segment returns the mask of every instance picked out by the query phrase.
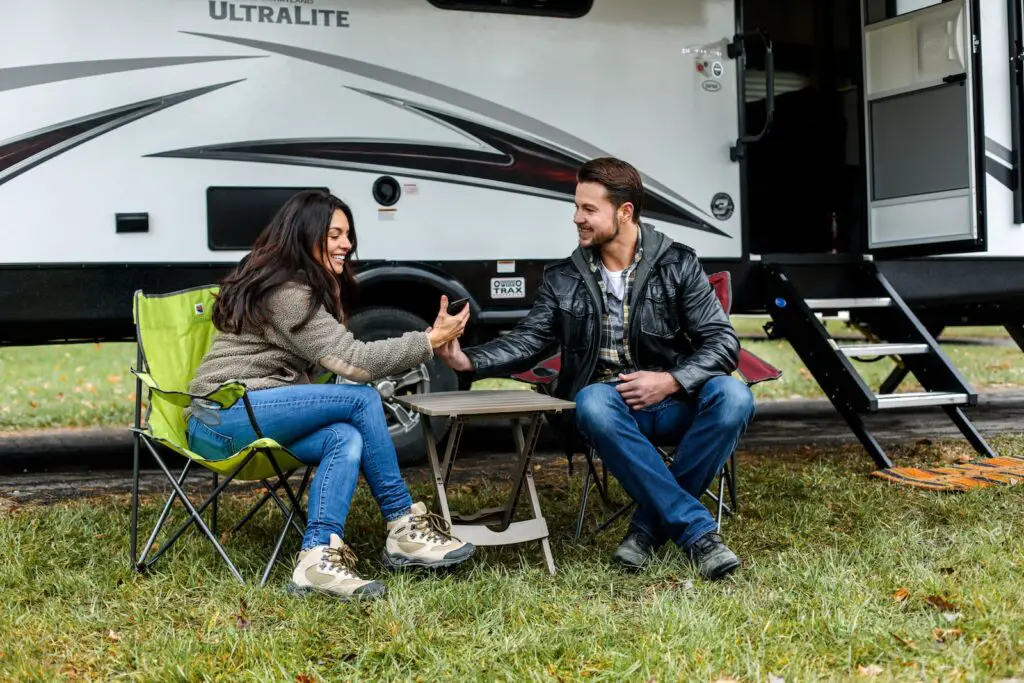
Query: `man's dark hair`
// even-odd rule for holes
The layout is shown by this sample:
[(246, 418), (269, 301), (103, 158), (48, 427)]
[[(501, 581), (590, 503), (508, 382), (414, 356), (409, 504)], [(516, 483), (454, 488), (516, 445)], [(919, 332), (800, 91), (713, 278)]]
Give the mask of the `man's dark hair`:
[(640, 221), (644, 190), (640, 175), (636, 168), (627, 162), (611, 157), (600, 157), (588, 161), (581, 166), (577, 173), (577, 183), (591, 182), (598, 183), (605, 188), (608, 199), (616, 209), (626, 202), (633, 204), (633, 217), (636, 222)]

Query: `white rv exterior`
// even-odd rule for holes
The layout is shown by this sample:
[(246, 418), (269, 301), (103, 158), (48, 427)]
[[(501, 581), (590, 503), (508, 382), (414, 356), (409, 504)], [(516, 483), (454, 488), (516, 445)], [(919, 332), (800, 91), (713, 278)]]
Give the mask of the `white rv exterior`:
[[(0, 343), (43, 343), (67, 339), (131, 339), (131, 292), (167, 291), (213, 282), (248, 253), (248, 245), (283, 199), (299, 188), (325, 187), (351, 204), (355, 217), (367, 336), (426, 326), (442, 293), (472, 301), (475, 340), (495, 334), (528, 311), (545, 263), (567, 256), (575, 246), (572, 200), (577, 166), (591, 157), (614, 154), (635, 164), (646, 179), (644, 220), (696, 250), (708, 271), (731, 270), (735, 312), (766, 310), (759, 268), (795, 253), (809, 281), (842, 280), (849, 265), (873, 260), (909, 304), (940, 318), (1024, 319), (1024, 182), (1021, 177), (1022, 43), (1021, 0), (544, 0), (48, 0), (22, 12), (6, 11), (0, 43)], [(846, 111), (821, 106), (830, 117), (819, 132), (801, 97), (843, 97)], [(455, 378), (433, 365), (405, 382), (449, 389)], [(408, 415), (394, 413), (403, 434), (415, 427)]]
[[(3, 264), (239, 261), (246, 250), (210, 250), (207, 193), (209, 187), (326, 187), (354, 206), (361, 260), (436, 261), (562, 258), (574, 247), (571, 176), (577, 163), (599, 154), (621, 155), (641, 168), (667, 215), (651, 207), (651, 222), (712, 258), (739, 258), (742, 254), (740, 213), (734, 208), (739, 192), (739, 166), (729, 160), (728, 147), (737, 137), (736, 64), (723, 57), (714, 92), (680, 50), (689, 43), (725, 40), (734, 33), (735, 14), (732, 2), (636, 3), (600, 1), (579, 19), (443, 10), (424, 0), (316, 0), (311, 2), (174, 0), (124, 2), (52, 0), (28, 13), (7, 15), (0, 55), (0, 148), (80, 124), (82, 144), (58, 143), (0, 171), (0, 225), (4, 226)], [(380, 206), (373, 198), (372, 183), (383, 174), (393, 176), (404, 190), (395, 206)], [(115, 232), (117, 213), (148, 213), (148, 233)], [(59, 220), (45, 210), (56, 198), (67, 214)], [(544, 175), (561, 171), (568, 180), (554, 183)], [(529, 141), (536, 150), (515, 149), (517, 140)], [(401, 163), (411, 149), (416, 163)]]

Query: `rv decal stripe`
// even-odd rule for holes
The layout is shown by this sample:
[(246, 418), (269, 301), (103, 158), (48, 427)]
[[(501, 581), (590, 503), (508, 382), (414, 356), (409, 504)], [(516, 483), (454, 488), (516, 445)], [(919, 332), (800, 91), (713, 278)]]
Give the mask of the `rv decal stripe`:
[[(561, 129), (500, 104), (444, 84), (393, 69), (325, 52), (265, 41), (199, 32), (183, 31), (183, 33), (261, 50), (317, 64), (397, 87), (415, 93), (432, 98), (519, 129), (541, 139), (545, 139), (564, 149), (572, 150), (585, 158), (605, 156), (609, 153)], [(710, 224), (714, 219), (705, 211), (653, 178), (643, 175), (645, 185), (668, 199), (683, 205), (694, 214)]]
[[(495, 188), (572, 202), (574, 197), (576, 182), (576, 170), (584, 160), (579, 157), (522, 137), (422, 105), (375, 93), (359, 90), (365, 94), (407, 109), (456, 130), (473, 142), (473, 147), (400, 140), (335, 138), (249, 141), (169, 151), (150, 155), (158, 157), (196, 158), (278, 163), (395, 173), (456, 184)], [(729, 236), (652, 190), (645, 193), (643, 216), (722, 236)]]
[(161, 67), (244, 59), (264, 58), (265, 54), (247, 56), (206, 56), (117, 59), (54, 63), (4, 68), (0, 69), (0, 92), (55, 82), (116, 73)]
[(990, 138), (986, 138), (985, 143), (986, 151), (996, 157), (1012, 165), (1013, 161), (1013, 155), (1010, 149), (1007, 148)]
[(83, 143), (129, 123), (167, 108), (241, 81), (231, 81), (150, 99), (66, 121), (13, 138), (0, 141), (0, 185), (48, 160)]
[(1013, 171), (1009, 168), (1003, 165), (996, 160), (991, 158), (985, 158), (985, 166), (986, 174), (997, 180), (1001, 184), (1012, 190), (1013, 188)]

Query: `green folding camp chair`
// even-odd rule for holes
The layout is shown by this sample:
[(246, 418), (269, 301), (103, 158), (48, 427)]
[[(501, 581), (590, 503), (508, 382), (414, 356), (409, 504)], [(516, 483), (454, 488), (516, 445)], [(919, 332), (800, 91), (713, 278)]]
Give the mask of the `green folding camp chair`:
[[(294, 528), (302, 537), (306, 520), (299, 502), (307, 487), (311, 470), (273, 439), (265, 438), (259, 427), (244, 384), (231, 380), (207, 395), (196, 397), (187, 393), (188, 384), (216, 334), (210, 314), (218, 287), (206, 286), (165, 294), (149, 295), (135, 291), (133, 311), (138, 351), (137, 367), (130, 370), (137, 376), (134, 427), (134, 460), (130, 551), (134, 568), (139, 571), (147, 570), (193, 523), (209, 539), (239, 581), (246, 582), (216, 537), (217, 498), (231, 481), (260, 481), (267, 492), (228, 533), (236, 532), (269, 500), (273, 500), (286, 518), (259, 585), (265, 584), (279, 555), (289, 528)], [(242, 399), (258, 439), (224, 460), (208, 460), (188, 449), (182, 408), (187, 407), (193, 398), (203, 398), (227, 409)], [(141, 557), (137, 557), (140, 445), (144, 445), (167, 477), (173, 489), (143, 550)], [(181, 486), (195, 464), (213, 471), (213, 490), (199, 506), (193, 505)], [(188, 518), (150, 558), (149, 553), (177, 498), (188, 511)], [(156, 448), (157, 443), (186, 458), (181, 474), (175, 477)], [(299, 469), (305, 469), (297, 494), (289, 484), (288, 478)], [(211, 507), (209, 527), (201, 517), (207, 507)], [(277, 493), (278, 488), (284, 488), (290, 507)], [(148, 397), (144, 419), (142, 400), (144, 387)]]

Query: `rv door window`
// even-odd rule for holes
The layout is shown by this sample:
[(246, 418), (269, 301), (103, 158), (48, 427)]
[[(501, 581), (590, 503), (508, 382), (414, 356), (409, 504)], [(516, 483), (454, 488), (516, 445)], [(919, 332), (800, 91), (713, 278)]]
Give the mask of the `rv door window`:
[(592, 8), (593, 0), (428, 0), (432, 5), (441, 9), (484, 12), (520, 14), (567, 18), (578, 18), (583, 16)]
[(907, 14), (912, 12), (941, 4), (950, 0), (867, 0), (867, 23), (875, 23)]

